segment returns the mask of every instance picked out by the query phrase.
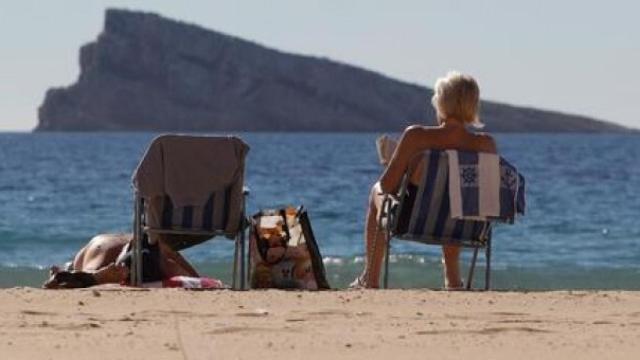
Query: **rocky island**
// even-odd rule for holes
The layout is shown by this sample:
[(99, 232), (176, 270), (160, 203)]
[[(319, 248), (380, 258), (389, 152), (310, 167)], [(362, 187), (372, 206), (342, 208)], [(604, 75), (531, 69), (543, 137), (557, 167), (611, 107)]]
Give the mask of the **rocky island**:
[[(289, 54), (238, 38), (148, 13), (111, 9), (106, 11), (104, 29), (95, 41), (80, 48), (80, 74), (77, 82), (67, 87), (49, 89), (39, 110), (39, 122), (35, 131), (353, 131), (399, 131), (408, 124), (417, 122), (432, 123), (435, 115), (428, 101), (432, 94), (432, 89), (395, 80), (381, 74), (324, 58)], [(492, 102), (483, 102), (481, 115), (489, 131), (502, 132), (625, 132), (628, 128), (586, 117), (513, 106)]]

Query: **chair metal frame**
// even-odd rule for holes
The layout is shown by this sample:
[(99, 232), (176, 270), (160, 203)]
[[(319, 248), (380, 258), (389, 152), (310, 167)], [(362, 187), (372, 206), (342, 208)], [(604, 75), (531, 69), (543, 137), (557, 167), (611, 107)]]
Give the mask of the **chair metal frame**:
[[(383, 287), (388, 289), (389, 262), (389, 258), (391, 247), (391, 240), (394, 238), (401, 240), (416, 242), (427, 245), (446, 245), (447, 242), (439, 241), (435, 239), (396, 233), (399, 217), (404, 201), (404, 197), (409, 181), (409, 174), (404, 175), (399, 192), (400, 196), (389, 194), (384, 194), (384, 198), (378, 216), (377, 227), (377, 231), (384, 231), (386, 240), (387, 239), (384, 262), (384, 268)], [(467, 291), (471, 289), (478, 253), (479, 249), (484, 249), (486, 265), (485, 270), (485, 285), (484, 290), (490, 290), (491, 286), (491, 251), (492, 223), (487, 221), (481, 233), (481, 237), (475, 241), (464, 241), (450, 244), (459, 246), (463, 248), (474, 248), (466, 286)]]
[(246, 198), (249, 192), (246, 188), (243, 191), (241, 211), (241, 223), (236, 233), (228, 233), (222, 230), (206, 231), (186, 230), (173, 228), (173, 229), (152, 228), (146, 225), (144, 206), (144, 200), (136, 190), (134, 196), (134, 218), (133, 231), (134, 237), (132, 249), (132, 259), (130, 275), (130, 284), (134, 286), (141, 286), (143, 277), (142, 261), (142, 240), (145, 234), (201, 235), (214, 237), (219, 236), (223, 236), (234, 239), (235, 244), (232, 287), (235, 290), (246, 290), (246, 282), (245, 243), (246, 238), (245, 233), (249, 224), (246, 214)]

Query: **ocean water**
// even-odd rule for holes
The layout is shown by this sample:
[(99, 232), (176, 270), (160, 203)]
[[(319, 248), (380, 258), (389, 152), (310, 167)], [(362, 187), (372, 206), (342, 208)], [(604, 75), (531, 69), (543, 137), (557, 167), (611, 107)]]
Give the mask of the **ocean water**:
[[(493, 286), (498, 289), (640, 289), (640, 137), (628, 135), (500, 135), (496, 136), (500, 152), (524, 174), (527, 180), (527, 214), (514, 225), (500, 225), (494, 231)], [(19, 286), (39, 286), (46, 277), (46, 267), (69, 260), (93, 236), (100, 233), (130, 232), (132, 220), (132, 196), (130, 176), (154, 133), (52, 133), (36, 134), (0, 133), (0, 287)], [(335, 287), (345, 287), (362, 268), (364, 218), (369, 188), (382, 171), (377, 161), (374, 142), (376, 134), (251, 133), (239, 135), (252, 147), (248, 156), (246, 182), (251, 189), (248, 212), (288, 204), (303, 204), (307, 207), (326, 265), (330, 282)], [(395, 287), (442, 287), (439, 247), (396, 242), (393, 246), (391, 285)], [(203, 273), (226, 280), (230, 278), (232, 242), (215, 240), (188, 250), (184, 253)]]

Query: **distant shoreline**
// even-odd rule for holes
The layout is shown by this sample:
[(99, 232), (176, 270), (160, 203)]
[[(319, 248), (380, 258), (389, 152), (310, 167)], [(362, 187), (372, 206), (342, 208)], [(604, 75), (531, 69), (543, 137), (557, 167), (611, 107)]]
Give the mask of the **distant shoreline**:
[[(38, 130), (34, 129), (32, 130), (0, 130), (0, 134), (125, 134), (129, 133), (134, 134), (141, 134), (148, 133), (152, 134), (171, 133), (196, 134), (224, 134), (228, 133), (243, 134), (243, 133), (250, 134), (254, 133), (259, 134), (279, 133), (294, 134), (318, 134), (322, 135), (329, 134), (380, 134), (384, 133), (393, 134), (400, 134), (400, 131), (299, 131), (243, 131), (239, 130), (217, 131), (203, 131), (193, 132), (195, 131), (163, 130)], [(597, 131), (592, 132), (578, 131), (572, 132), (568, 131), (564, 132), (551, 131), (547, 132), (519, 132), (515, 131), (507, 132), (491, 132), (491, 134), (502, 135), (569, 135), (573, 134), (578, 135), (640, 135), (640, 129), (630, 128), (624, 131)]]

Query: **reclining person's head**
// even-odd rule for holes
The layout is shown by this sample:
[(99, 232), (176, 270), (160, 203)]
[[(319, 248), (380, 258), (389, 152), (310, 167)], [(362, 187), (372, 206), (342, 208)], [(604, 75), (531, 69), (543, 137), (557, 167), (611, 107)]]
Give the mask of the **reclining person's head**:
[(434, 88), (434, 94), (432, 98), (432, 104), (436, 111), (439, 124), (446, 120), (454, 119), (460, 121), (466, 125), (470, 124), (476, 128), (480, 128), (484, 126), (479, 120), (479, 105), (480, 93), (478, 85), (475, 79), (471, 76), (452, 71), (444, 77), (437, 79)]

